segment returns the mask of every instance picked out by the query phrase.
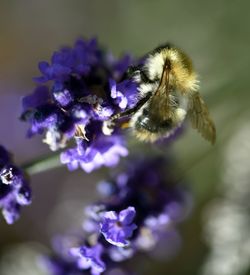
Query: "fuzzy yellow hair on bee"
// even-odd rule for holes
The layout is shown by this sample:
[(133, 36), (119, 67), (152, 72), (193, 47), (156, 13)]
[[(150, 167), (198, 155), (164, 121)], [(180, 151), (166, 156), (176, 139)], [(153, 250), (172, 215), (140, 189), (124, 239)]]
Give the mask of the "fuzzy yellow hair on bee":
[(184, 94), (190, 91), (198, 89), (198, 83), (197, 76), (193, 68), (192, 63), (188, 56), (178, 49), (174, 47), (160, 47), (152, 53), (150, 53), (145, 64), (145, 70), (147, 70), (149, 79), (153, 80), (160, 79), (161, 75), (162, 75), (165, 62), (168, 61), (168, 65), (169, 77), (168, 81), (174, 85), (176, 89), (180, 90)]
[(130, 67), (129, 72), (130, 77), (138, 84), (138, 102), (135, 107), (122, 113), (116, 114), (111, 118), (109, 122), (113, 122), (124, 116), (130, 117), (129, 122), (129, 126), (134, 134), (139, 140), (153, 142), (162, 137), (166, 137), (170, 135), (182, 124), (186, 117), (188, 117), (193, 127), (198, 130), (204, 138), (214, 144), (216, 139), (216, 131), (215, 126), (209, 114), (208, 108), (200, 95), (197, 75), (193, 68), (191, 59), (182, 51), (176, 47), (169, 44), (166, 44), (155, 49), (147, 54), (143, 63), (137, 66)]

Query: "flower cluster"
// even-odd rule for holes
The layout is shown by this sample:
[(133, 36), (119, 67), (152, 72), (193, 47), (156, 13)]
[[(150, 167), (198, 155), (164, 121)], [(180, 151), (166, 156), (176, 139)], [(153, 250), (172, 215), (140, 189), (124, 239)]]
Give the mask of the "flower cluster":
[(132, 63), (131, 57), (127, 55), (117, 61), (110, 53), (106, 52), (100, 47), (95, 39), (89, 40), (78, 39), (73, 48), (65, 47), (56, 52), (52, 55), (50, 64), (44, 61), (39, 63), (39, 68), (41, 72), (42, 76), (34, 78), (39, 85), (32, 94), (23, 98), (23, 112), (21, 118), (31, 124), (27, 134), (30, 137), (36, 134), (44, 134), (45, 137), (43, 141), (49, 145), (50, 149), (54, 151), (72, 145), (72, 140), (75, 140), (74, 145), (62, 152), (61, 157), (61, 162), (67, 165), (71, 171), (81, 166), (87, 173), (104, 165), (110, 167), (114, 166), (118, 163), (121, 156), (127, 156), (128, 152), (124, 138), (117, 127), (111, 136), (104, 135), (102, 128), (103, 122), (108, 119), (113, 114), (134, 106), (137, 100), (137, 84), (130, 79), (126, 79), (124, 76), (128, 68)]
[[(129, 109), (140, 106), (138, 81), (130, 73), (128, 69), (131, 65), (138, 65), (144, 59), (134, 61), (128, 54), (117, 61), (111, 54), (100, 47), (95, 39), (88, 40), (78, 39), (72, 48), (66, 46), (53, 54), (50, 63), (44, 61), (39, 63), (41, 76), (34, 78), (38, 85), (32, 94), (23, 98), (23, 110), (21, 118), (29, 124), (28, 137), (38, 134), (44, 134), (44, 143), (48, 144), (52, 151), (61, 150), (61, 162), (67, 165), (70, 171), (81, 167), (85, 172), (90, 172), (102, 166), (113, 167), (117, 165), (121, 157), (128, 155), (125, 136), (120, 129), (127, 127), (128, 120), (121, 118), (116, 125), (112, 125), (112, 134), (108, 135), (108, 124), (113, 121), (117, 114)], [(191, 204), (189, 193), (182, 187), (176, 185), (168, 162), (164, 158), (140, 159), (130, 159), (125, 170), (111, 176), (109, 180), (103, 181), (98, 184), (98, 191), (101, 199), (96, 203), (85, 208), (86, 217), (83, 223), (83, 228), (79, 235), (56, 238), (53, 245), (54, 251), (53, 255), (43, 257), (42, 261), (51, 275), (103, 274), (126, 274), (116, 266), (116, 262), (124, 262), (140, 252), (148, 252), (159, 251), (164, 244), (164, 250), (171, 251), (176, 244), (173, 240), (178, 240), (172, 236), (179, 236), (175, 225), (188, 216)], [(4, 163), (1, 167), (0, 206), (3, 210), (4, 215), (9, 223), (13, 222), (18, 214), (19, 206), (30, 202), (30, 191), (19, 169), (9, 165), (8, 153), (2, 157)]]
[(4, 147), (0, 145), (0, 208), (5, 219), (8, 224), (12, 224), (19, 218), (21, 206), (31, 204), (31, 190), (21, 170), (13, 164), (11, 157), (8, 151)]
[(183, 188), (173, 184), (170, 174), (166, 173), (167, 162), (160, 158), (157, 159), (134, 161), (129, 164), (127, 170), (121, 172), (107, 181), (102, 181), (98, 186), (98, 190), (102, 198), (99, 202), (93, 205), (89, 206), (85, 209), (86, 217), (83, 223), (83, 237), (67, 238), (61, 240), (60, 245), (56, 244), (56, 256), (46, 258), (45, 262), (49, 272), (54, 275), (73, 274), (89, 274), (96, 275), (100, 274), (114, 266), (116, 262), (122, 262), (131, 258), (138, 252), (148, 252), (154, 250), (160, 242), (167, 240), (164, 244), (166, 250), (168, 249), (169, 241), (168, 237), (173, 235), (170, 233), (176, 232), (176, 224), (184, 219), (187, 215), (190, 209), (190, 200), (189, 193)]

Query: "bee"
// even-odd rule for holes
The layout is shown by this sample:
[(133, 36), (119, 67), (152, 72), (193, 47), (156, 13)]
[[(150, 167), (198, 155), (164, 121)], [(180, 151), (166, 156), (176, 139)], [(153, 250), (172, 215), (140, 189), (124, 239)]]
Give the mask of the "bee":
[(132, 130), (133, 134), (141, 141), (153, 142), (163, 137), (168, 137), (182, 124), (186, 117), (191, 121), (192, 127), (198, 130), (205, 139), (214, 144), (216, 139), (216, 129), (212, 119), (210, 117), (208, 109), (199, 92), (199, 83), (190, 58), (182, 51), (176, 47), (170, 44), (166, 44), (155, 49), (146, 55), (143, 63), (137, 66), (130, 67), (128, 71), (128, 76), (134, 80), (138, 85), (138, 102), (134, 107), (123, 112), (113, 115), (109, 120), (104, 123), (103, 131), (107, 134), (111, 133), (116, 121), (124, 117), (129, 117), (128, 125)]

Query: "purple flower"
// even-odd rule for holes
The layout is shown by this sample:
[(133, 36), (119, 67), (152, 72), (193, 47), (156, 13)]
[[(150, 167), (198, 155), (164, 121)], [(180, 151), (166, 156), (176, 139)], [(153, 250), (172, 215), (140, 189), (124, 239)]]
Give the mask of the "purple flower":
[(39, 63), (39, 69), (43, 76), (35, 78), (36, 81), (42, 83), (46, 82), (50, 80), (66, 80), (69, 76), (72, 70), (73, 63), (74, 63), (72, 50), (68, 48), (64, 48), (59, 51), (60, 52), (55, 52), (51, 58), (51, 66), (48, 62), (44, 61), (43, 61)]
[(0, 145), (0, 208), (5, 219), (8, 224), (12, 224), (19, 218), (21, 206), (25, 205), (29, 205), (31, 202), (31, 190), (21, 170), (13, 164), (10, 155), (4, 147)]
[(26, 111), (30, 109), (34, 109), (35, 108), (46, 104), (50, 102), (51, 98), (50, 97), (49, 88), (46, 86), (39, 86), (34, 90), (33, 94), (23, 97), (22, 102), (23, 107), (24, 111)]
[(112, 246), (109, 250), (109, 257), (110, 257), (112, 261), (117, 262), (122, 262), (127, 260), (133, 257), (135, 253), (135, 249), (132, 247), (127, 246), (127, 247)]
[(84, 232), (85, 232), (89, 234), (99, 234), (100, 228), (101, 217), (106, 210), (106, 206), (101, 204), (97, 205), (93, 204), (95, 205), (92, 205), (85, 207), (84, 212), (85, 212), (86, 220), (85, 218), (82, 225)]
[[(100, 274), (105, 271), (107, 273), (115, 267), (118, 262), (120, 267), (122, 267), (122, 262), (129, 260), (141, 251), (153, 256), (154, 255), (164, 256), (161, 252), (167, 251), (166, 257), (170, 257), (178, 250), (180, 243), (179, 235), (176, 226), (183, 218), (187, 216), (187, 209), (190, 209), (190, 199), (186, 190), (174, 184), (172, 172), (170, 178), (168, 171), (172, 170), (168, 161), (162, 158), (146, 159), (142, 158), (141, 160), (130, 159), (126, 169), (108, 179), (101, 182), (97, 190), (101, 193), (102, 199), (98, 202), (86, 207), (85, 212), (86, 217), (83, 223), (83, 229), (82, 236), (78, 236), (80, 245), (73, 245), (67, 257), (67, 253), (62, 253), (62, 244), (60, 251), (56, 250), (56, 262), (54, 257), (49, 258), (54, 265), (59, 266), (66, 272), (69, 265), (79, 271), (83, 270), (87, 272), (90, 270), (91, 274)], [(57, 273), (51, 273), (57, 275)]]
[(117, 165), (121, 156), (124, 157), (128, 155), (128, 150), (120, 140), (119, 136), (106, 136), (102, 134), (90, 143), (86, 143), (85, 141), (79, 142), (77, 148), (69, 149), (61, 154), (61, 162), (68, 165), (69, 170), (75, 170), (80, 166), (83, 170), (89, 173), (98, 168), (102, 166), (112, 167)]
[(19, 186), (22, 184), (23, 180), (21, 172), (19, 169), (11, 164), (7, 164), (9, 165), (5, 165), (1, 170), (0, 174), (0, 178), (3, 184), (15, 186)]
[(64, 107), (70, 104), (73, 100), (73, 98), (69, 90), (62, 87), (62, 89), (54, 89), (53, 94), (55, 101), (56, 101), (63, 107)]
[(124, 247), (129, 245), (129, 241), (128, 239), (132, 236), (133, 232), (137, 227), (133, 222), (136, 212), (134, 207), (127, 207), (129, 208), (123, 210), (118, 214), (114, 211), (110, 211), (106, 212), (103, 216), (103, 219), (100, 225), (101, 225), (101, 232), (104, 236), (107, 241), (115, 246)]
[[(130, 160), (127, 171), (119, 173), (115, 178), (101, 182), (98, 191), (104, 196), (104, 200), (108, 211), (106, 215), (101, 212), (100, 217), (102, 218), (101, 227), (101, 232), (107, 241), (115, 245), (120, 246), (128, 245), (133, 248), (134, 252), (138, 250), (147, 251), (152, 250), (161, 239), (162, 234), (175, 227), (174, 225), (186, 218), (190, 211), (192, 204), (187, 191), (183, 188), (172, 184), (172, 180), (168, 176), (168, 162), (161, 158), (156, 158), (151, 160)], [(131, 230), (126, 231), (127, 227), (120, 221), (121, 209), (124, 209), (132, 204), (136, 212), (136, 216), (132, 215), (133, 221), (137, 226), (136, 234), (132, 234)], [(129, 244), (125, 241), (129, 237)], [(117, 258), (121, 256), (117, 253)], [(127, 233), (129, 236), (124, 237)]]
[(130, 108), (134, 106), (138, 99), (136, 94), (134, 92), (136, 89), (136, 83), (126, 80), (122, 82), (117, 84), (115, 80), (110, 79), (109, 83), (111, 91), (111, 97), (114, 99), (116, 104), (123, 110), (127, 108)]
[[(21, 118), (30, 124), (28, 132), (28, 137), (38, 134), (46, 135), (43, 140), (53, 151), (65, 148), (72, 143), (72, 138), (75, 142), (75, 146), (62, 152), (61, 160), (72, 170), (80, 167), (86, 171), (90, 172), (104, 165), (109, 167), (117, 165), (121, 156), (127, 156), (127, 152), (125, 138), (119, 129), (119, 124), (114, 131), (112, 137), (105, 137), (102, 126), (104, 121), (108, 120), (113, 114), (121, 111), (128, 107), (132, 106), (136, 103), (137, 85), (132, 79), (125, 79), (124, 76), (128, 68), (132, 63), (131, 57), (127, 56), (119, 60), (112, 59), (108, 58), (108, 54), (100, 47), (95, 39), (87, 40), (79, 39), (72, 48), (68, 47), (63, 48), (52, 55), (50, 63), (43, 61), (39, 63), (39, 69), (42, 75), (34, 80), (43, 85), (36, 88), (33, 94), (23, 98), (23, 111)], [(79, 149), (79, 143), (84, 143), (84, 151)], [(47, 81), (51, 81), (50, 85), (45, 86)]]
[(128, 100), (122, 92), (117, 89), (117, 85), (115, 81), (114, 80), (110, 80), (111, 94), (111, 96), (114, 100), (115, 98), (117, 103), (121, 109), (125, 109), (126, 108), (128, 104)]
[(79, 248), (72, 248), (70, 251), (71, 255), (72, 255), (77, 258), (77, 266), (81, 269), (90, 269), (92, 275), (98, 275), (104, 272), (106, 268), (105, 263), (102, 261), (101, 256), (103, 251), (103, 247), (99, 244), (96, 245), (91, 247), (83, 246)]

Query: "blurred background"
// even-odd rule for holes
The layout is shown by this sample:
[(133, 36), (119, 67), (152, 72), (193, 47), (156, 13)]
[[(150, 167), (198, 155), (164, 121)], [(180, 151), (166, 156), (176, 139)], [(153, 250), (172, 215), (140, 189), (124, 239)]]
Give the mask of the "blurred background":
[[(250, 189), (250, 132), (249, 111), (250, 32), (249, 1), (221, 0), (217, 1), (179, 0), (160, 0), (156, 1), (144, 0), (133, 1), (111, 0), (102, 1), (72, 0), (38, 0), (14, 1), (0, 0), (0, 142), (15, 154), (15, 160), (19, 165), (50, 152), (47, 146), (41, 142), (41, 136), (28, 140), (24, 137), (28, 126), (19, 121), (21, 96), (31, 92), (35, 86), (31, 77), (39, 75), (37, 64), (40, 60), (49, 60), (53, 51), (64, 45), (72, 45), (78, 36), (91, 37), (96, 36), (102, 44), (110, 48), (117, 56), (125, 52), (129, 52), (136, 56), (140, 56), (162, 43), (169, 41), (184, 49), (192, 58), (201, 81), (201, 92), (217, 125), (218, 139), (215, 146), (211, 146), (194, 131), (190, 129), (173, 145), (178, 175), (187, 179), (193, 194), (195, 205), (192, 215), (181, 227), (183, 242), (181, 251), (171, 260), (157, 260), (149, 258), (145, 261), (135, 261), (133, 265), (139, 274), (212, 275), (225, 275), (250, 274), (250, 205), (249, 201)], [(82, 171), (71, 173), (64, 167), (32, 176), (33, 200), (32, 206), (23, 209), (21, 218), (15, 225), (9, 226), (0, 218), (0, 275), (44, 274), (35, 264), (35, 256), (42, 251), (48, 250), (51, 236), (56, 233), (65, 233), (72, 226), (80, 226), (83, 206), (95, 199), (95, 182), (108, 172), (104, 169), (89, 176)]]

